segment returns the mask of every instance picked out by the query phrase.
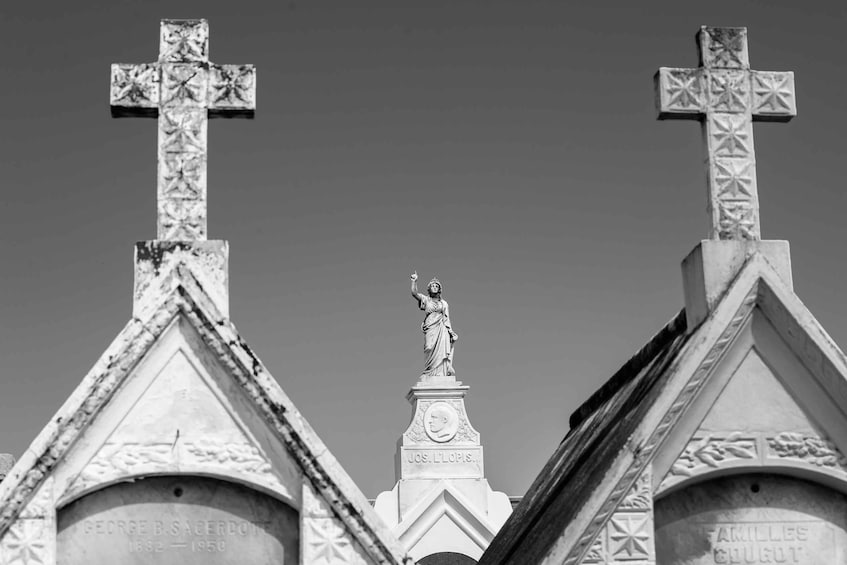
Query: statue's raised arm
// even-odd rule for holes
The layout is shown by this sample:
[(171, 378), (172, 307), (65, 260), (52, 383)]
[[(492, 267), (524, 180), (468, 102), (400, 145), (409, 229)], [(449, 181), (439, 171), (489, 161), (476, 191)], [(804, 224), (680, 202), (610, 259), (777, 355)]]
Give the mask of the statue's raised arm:
[(436, 278), (432, 278), (427, 287), (427, 295), (418, 292), (417, 283), (418, 274), (414, 272), (411, 276), (411, 294), (417, 301), (420, 309), (426, 312), (422, 327), (425, 339), (425, 368), (422, 376), (428, 378), (453, 377), (455, 373), (452, 365), (454, 345), (458, 337), (451, 324), (448, 303), (442, 299), (442, 283)]
[(410, 275), (411, 283), (411, 292), (412, 296), (420, 305), (425, 298), (425, 296), (418, 291), (417, 282), (418, 276), (416, 271)]

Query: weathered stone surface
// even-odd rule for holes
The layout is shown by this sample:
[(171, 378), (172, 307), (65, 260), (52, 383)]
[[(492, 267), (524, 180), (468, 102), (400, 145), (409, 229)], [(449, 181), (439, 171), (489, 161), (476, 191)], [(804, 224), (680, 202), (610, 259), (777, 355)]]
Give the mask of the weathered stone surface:
[(694, 328), (709, 315), (747, 260), (754, 254), (761, 254), (775, 270), (789, 288), (793, 290), (789, 242), (780, 240), (741, 241), (737, 240), (702, 240), (682, 262), (683, 287), (686, 317), (690, 328)]
[(232, 483), (198, 477), (176, 477), (147, 478), (102, 489), (75, 501), (60, 511), (58, 517), (58, 554), (62, 565), (152, 564), (208, 565), (238, 562), (269, 563), (299, 563), (299, 528), (297, 512), (279, 500)]
[(252, 117), (255, 106), (255, 68), (250, 65), (217, 65), (208, 61), (208, 23), (204, 20), (163, 20), (161, 24), (159, 62), (149, 64), (112, 64), (110, 98), (113, 115), (117, 117), (133, 116), (158, 117), (158, 239), (186, 241), (205, 240), (207, 231), (206, 188), (207, 146), (207, 123), (209, 117)]
[(717, 28), (703, 26), (698, 35), (700, 67), (696, 69), (660, 68), (655, 77), (659, 118), (694, 119), (703, 120), (707, 151), (706, 159), (712, 239), (760, 239), (760, 226), (752, 124), (753, 120), (786, 121), (796, 115), (793, 72), (761, 72), (750, 70), (746, 28)]
[(133, 302), (133, 316), (141, 317), (158, 306), (163, 296), (179, 284), (180, 277), (176, 271), (177, 267), (185, 266), (197, 279), (223, 316), (229, 317), (228, 268), (229, 249), (226, 241), (219, 240), (197, 241), (168, 241), (155, 240), (136, 243)]
[(704, 565), (780, 563), (791, 564), (835, 564), (843, 561), (847, 544), (847, 496), (819, 485), (792, 478), (773, 475), (742, 475), (714, 480), (687, 487), (655, 502), (657, 560), (664, 565)]

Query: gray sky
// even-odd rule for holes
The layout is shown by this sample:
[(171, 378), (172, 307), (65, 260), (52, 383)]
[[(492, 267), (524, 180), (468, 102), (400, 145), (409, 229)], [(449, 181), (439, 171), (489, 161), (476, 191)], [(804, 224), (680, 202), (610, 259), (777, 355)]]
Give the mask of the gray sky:
[(394, 486), (394, 448), (412, 413), (404, 397), (423, 367), (421, 316), (408, 292), (408, 274), (416, 268), (424, 281), (439, 276), (459, 338), (454, 362), (460, 379), (471, 386), (466, 407), (484, 442), (486, 474), (494, 489), (521, 495), (567, 431), (567, 416), (683, 306), (679, 262), (707, 234), (703, 156), (698, 123), (655, 121), (652, 76), (659, 66), (697, 66), (694, 35), (701, 24), (748, 26), (753, 69), (795, 71), (799, 116), (791, 124), (755, 124), (763, 238), (791, 240), (796, 292), (838, 343), (847, 343), (843, 248), (847, 235), (842, 170), (846, 146), (844, 27), (847, 4), (840, 2), (606, 2), (426, 0), (212, 3), (208, 2), (0, 2), (0, 39), (4, 87), (0, 95), (0, 449), (19, 456), (131, 316), (132, 243), (155, 237), (156, 121), (110, 118), (108, 107), (109, 64), (151, 62), (157, 58), (159, 18), (205, 17), (211, 22), (210, 58), (217, 63), (254, 63), (259, 71), (256, 120), (216, 120), (209, 126), (209, 234), (231, 242), (231, 314), (238, 329), (368, 497)]

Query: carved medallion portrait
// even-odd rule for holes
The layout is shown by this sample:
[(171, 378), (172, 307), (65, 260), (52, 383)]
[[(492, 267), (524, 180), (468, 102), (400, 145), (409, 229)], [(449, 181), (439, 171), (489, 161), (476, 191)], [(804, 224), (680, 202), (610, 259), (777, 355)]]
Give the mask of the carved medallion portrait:
[(455, 409), (449, 404), (445, 402), (436, 402), (428, 407), (424, 415), (424, 425), (427, 436), (432, 440), (436, 442), (442, 443), (450, 441), (456, 435), (459, 425), (459, 416)]

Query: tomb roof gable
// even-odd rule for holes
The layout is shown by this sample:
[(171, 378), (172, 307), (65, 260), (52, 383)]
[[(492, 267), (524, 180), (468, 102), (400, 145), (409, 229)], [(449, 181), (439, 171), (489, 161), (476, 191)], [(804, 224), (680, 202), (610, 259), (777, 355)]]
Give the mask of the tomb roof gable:
[[(835, 399), (847, 399), (847, 358), (762, 253), (750, 256), (710, 314), (696, 327), (687, 332), (683, 309), (571, 416), (571, 428), (480, 560), (480, 564), (579, 563), (606, 522), (692, 404), (757, 308), (762, 312), (824, 391)], [(656, 480), (652, 493), (660, 490)]]
[(185, 263), (174, 267), (172, 276), (162, 280), (159, 304), (146, 309), (140, 317), (133, 317), (106, 350), (65, 403), (46, 425), (0, 485), (0, 538), (14, 522), (84, 431), (118, 391), (121, 384), (154, 346), (177, 316), (186, 319), (201, 337), (208, 349), (227, 370), (277, 435), (310, 483), (366, 551), (379, 563), (411, 563), (363, 495), (259, 359), (248, 346), (228, 317), (222, 314), (197, 277)]

